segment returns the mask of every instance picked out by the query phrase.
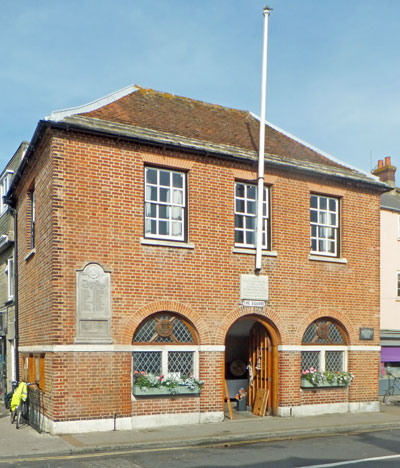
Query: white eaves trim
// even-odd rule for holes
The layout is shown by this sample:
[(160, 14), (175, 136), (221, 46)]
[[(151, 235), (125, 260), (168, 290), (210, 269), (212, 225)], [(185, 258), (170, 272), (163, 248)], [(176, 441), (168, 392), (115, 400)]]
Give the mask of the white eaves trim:
[(45, 117), (45, 120), (54, 121), (56, 122), (68, 117), (72, 116), (76, 114), (85, 113), (95, 110), (113, 102), (133, 92), (137, 92), (139, 88), (134, 85), (131, 85), (106, 96), (98, 99), (87, 104), (62, 110), (54, 111), (48, 116)]
[[(272, 128), (277, 131), (314, 151), (329, 159), (334, 162), (344, 166), (352, 170), (354, 170), (365, 175), (374, 180), (380, 181), (379, 177), (365, 171), (349, 164), (337, 158), (315, 146), (295, 136), (273, 124), (267, 121), (265, 123)], [(255, 119), (260, 120), (259, 116), (251, 112), (250, 113)]]

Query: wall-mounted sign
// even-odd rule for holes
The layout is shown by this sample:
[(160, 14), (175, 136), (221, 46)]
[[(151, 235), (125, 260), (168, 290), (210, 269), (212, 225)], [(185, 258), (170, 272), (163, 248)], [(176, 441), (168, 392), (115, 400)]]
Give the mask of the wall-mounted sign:
[(246, 274), (240, 274), (240, 300), (264, 301), (268, 300), (268, 276), (261, 276)]
[(247, 300), (243, 300), (242, 302), (242, 306), (249, 307), (264, 307), (265, 303), (265, 301), (259, 301)]
[(374, 338), (374, 329), (372, 328), (366, 328), (360, 327), (360, 340), (373, 340)]

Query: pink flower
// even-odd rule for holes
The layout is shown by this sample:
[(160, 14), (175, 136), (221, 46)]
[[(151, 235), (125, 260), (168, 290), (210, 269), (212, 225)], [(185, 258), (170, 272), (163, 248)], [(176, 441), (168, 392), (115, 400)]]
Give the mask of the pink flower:
[(145, 373), (144, 371), (143, 371), (141, 371), (141, 375), (143, 375), (144, 377)]
[(139, 373), (139, 371), (137, 369), (135, 372), (135, 375), (138, 375)]

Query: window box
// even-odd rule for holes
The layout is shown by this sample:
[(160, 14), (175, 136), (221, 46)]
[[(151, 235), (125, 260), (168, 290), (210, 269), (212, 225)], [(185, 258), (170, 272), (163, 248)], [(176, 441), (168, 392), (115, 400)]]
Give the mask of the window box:
[(350, 385), (350, 383), (342, 383), (334, 382), (330, 383), (326, 382), (318, 383), (315, 385), (306, 379), (301, 378), (301, 382), (300, 386), (303, 388), (323, 388), (342, 387), (346, 387)]
[(201, 390), (197, 388), (198, 389), (191, 389), (186, 386), (179, 386), (172, 389), (171, 390), (165, 387), (141, 387), (137, 385), (133, 385), (132, 389), (132, 393), (137, 396), (166, 396), (173, 397), (177, 395), (194, 395), (198, 396)]

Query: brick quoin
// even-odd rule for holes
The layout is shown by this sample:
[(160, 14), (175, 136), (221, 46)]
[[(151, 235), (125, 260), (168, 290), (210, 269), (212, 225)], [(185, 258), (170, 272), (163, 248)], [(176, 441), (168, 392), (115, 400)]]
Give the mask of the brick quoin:
[[(47, 128), (15, 190), (18, 218), (19, 317), (19, 344), (26, 354), (37, 345), (45, 350), (44, 415), (52, 421), (71, 421), (165, 414), (222, 412), (224, 407), (223, 381), (225, 362), (224, 351), (199, 351), (199, 378), (205, 382), (200, 396), (133, 399), (131, 386), (132, 360), (130, 351), (64, 352), (54, 350), (56, 346), (73, 346), (76, 335), (76, 272), (92, 261), (99, 264), (111, 275), (112, 346), (130, 346), (137, 327), (155, 312), (168, 311), (184, 317), (195, 328), (200, 346), (224, 346), (231, 327), (242, 318), (265, 321), (274, 329), (278, 356), (277, 405), (282, 408), (318, 404), (372, 402), (378, 401), (379, 339), (379, 192), (362, 185), (304, 172), (289, 171), (266, 165), (266, 174), (273, 182), (270, 187), (271, 233), (272, 249), (278, 256), (263, 256), (261, 274), (269, 277), (269, 299), (264, 308), (245, 308), (240, 305), (240, 274), (254, 274), (254, 255), (234, 252), (234, 187), (238, 174), (254, 176), (246, 182), (255, 182), (256, 168), (254, 163), (222, 159), (80, 132)], [(144, 171), (146, 164), (187, 171), (188, 240), (195, 248), (179, 248), (141, 243), (144, 233)], [(337, 321), (344, 329), (348, 346), (371, 346), (371, 351), (348, 351), (348, 368), (356, 377), (349, 389), (300, 389), (301, 354), (298, 348), (287, 352), (286, 346), (299, 347), (304, 333), (310, 323), (325, 316)], [(310, 188), (318, 184), (333, 194), (341, 194), (340, 251), (347, 264), (309, 260), (310, 240)], [(29, 256), (29, 192), (33, 186), (36, 198), (36, 251)], [(360, 341), (359, 327), (373, 328), (376, 332), (372, 341)]]

